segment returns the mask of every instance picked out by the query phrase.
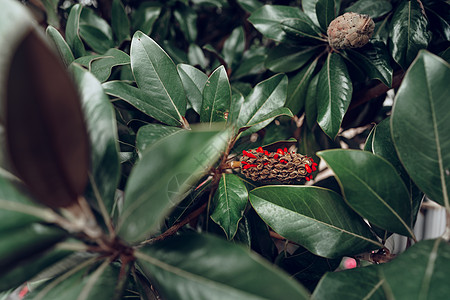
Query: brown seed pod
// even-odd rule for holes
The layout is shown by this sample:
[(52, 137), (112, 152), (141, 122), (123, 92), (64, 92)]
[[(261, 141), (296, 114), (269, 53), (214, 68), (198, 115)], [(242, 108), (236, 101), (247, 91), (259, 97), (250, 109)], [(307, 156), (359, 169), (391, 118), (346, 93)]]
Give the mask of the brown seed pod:
[(243, 151), (243, 155), (240, 159), (240, 163), (241, 173), (248, 178), (254, 181), (266, 182), (275, 181), (283, 183), (292, 183), (299, 182), (303, 180), (310, 181), (312, 178), (312, 172), (317, 170), (317, 164), (310, 157), (296, 153), (290, 152), (286, 149), (278, 149), (277, 152), (269, 152), (259, 147), (258, 149), (254, 150)]
[(375, 25), (373, 21), (368, 15), (365, 15), (349, 12), (338, 17), (331, 22), (328, 27), (327, 32), (329, 44), (332, 48), (338, 50), (338, 49), (357, 48), (362, 47), (368, 43), (374, 31)]

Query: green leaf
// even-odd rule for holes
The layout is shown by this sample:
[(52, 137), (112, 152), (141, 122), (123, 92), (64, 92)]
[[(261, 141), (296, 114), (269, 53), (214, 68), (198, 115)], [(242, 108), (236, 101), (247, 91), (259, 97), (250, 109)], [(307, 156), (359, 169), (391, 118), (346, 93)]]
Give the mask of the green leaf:
[(317, 53), (318, 47), (308, 47), (299, 49), (294, 47), (290, 48), (285, 46), (284, 44), (280, 44), (272, 49), (268, 54), (267, 58), (265, 62), (265, 67), (269, 69), (273, 72), (290, 72), (301, 68)]
[(36, 223), (32, 223), (6, 231), (2, 231), (2, 243), (0, 243), (0, 266), (2, 273), (10, 270), (18, 265), (22, 260), (27, 259), (33, 255), (37, 255), (49, 249), (58, 242), (62, 240), (66, 237), (66, 232), (56, 227), (50, 227)]
[(390, 52), (395, 61), (405, 70), (407, 69), (417, 55), (420, 50), (427, 47), (431, 36), (428, 30), (428, 22), (425, 16), (423, 15), (422, 10), (418, 1), (401, 1), (392, 18), (390, 25)]
[(248, 200), (248, 193), (246, 187), (239, 177), (233, 174), (222, 174), (219, 185), (212, 202), (213, 207), (213, 211), (211, 215), (212, 220), (220, 226), (224, 231), (229, 240), (233, 239), (237, 231), (239, 222), (243, 216)]
[(226, 122), (228, 113), (229, 113), (231, 101), (231, 88), (225, 68), (222, 65), (209, 76), (202, 93), (203, 99), (200, 114), (200, 122), (210, 123), (210, 125), (214, 122)]
[(241, 7), (243, 9), (249, 13), (253, 13), (256, 10), (262, 7), (263, 5), (260, 1), (256, 0), (237, 0), (237, 2)]
[(57, 29), (49, 25), (46, 30), (47, 35), (53, 43), (61, 58), (65, 66), (69, 66), (74, 60), (74, 56), (70, 48), (62, 36)]
[(139, 130), (137, 134), (136, 141), (136, 148), (141, 156), (147, 148), (153, 146), (157, 142), (165, 138), (169, 137), (182, 131), (183, 129), (175, 127), (161, 125), (159, 124), (147, 124), (149, 125), (142, 126)]
[(342, 120), (350, 103), (353, 89), (352, 84), (346, 65), (340, 55), (336, 53), (330, 53), (326, 61), (319, 74), (316, 97), (317, 101), (317, 121), (322, 129), (330, 138), (334, 139), (338, 134)]
[[(435, 240), (430, 240), (422, 241), (414, 245), (394, 260), (389, 263), (381, 265), (381, 269), (380, 276), (384, 281), (383, 287), (388, 295), (394, 299), (412, 299), (446, 299), (450, 290), (447, 284), (448, 280), (447, 271), (450, 267), (450, 245), (442, 239)], [(408, 273), (403, 271), (408, 269)]]
[(89, 26), (95, 28), (102, 33), (107, 40), (111, 43), (113, 39), (113, 35), (112, 30), (108, 22), (104, 19), (96, 14), (96, 12), (92, 9), (88, 7), (84, 7), (81, 14), (80, 19), (80, 26), (83, 25)]
[(392, 3), (388, 0), (380, 0), (376, 1), (370, 0), (358, 0), (350, 6), (345, 9), (346, 12), (353, 12), (361, 14), (365, 14), (369, 15), (373, 19), (375, 19), (384, 16), (392, 10)]
[(241, 26), (234, 29), (228, 39), (224, 43), (223, 49), (223, 53), (224, 59), (227, 64), (229, 69), (234, 70), (240, 62), (245, 49), (245, 35), (244, 30)]
[(48, 24), (57, 28), (60, 28), (58, 10), (59, 4), (59, 0), (42, 0), (42, 5), (43, 3), (45, 7), (46, 21)]
[(316, 11), (316, 5), (318, 1), (319, 0), (302, 0), (302, 8), (305, 14), (318, 26), (320, 26), (317, 16)]
[[(241, 128), (252, 124), (256, 124), (264, 120), (267, 120), (266, 115), (279, 108), (284, 106), (286, 100), (287, 86), (288, 81), (286, 76), (282, 74), (279, 74), (257, 84), (249, 95), (245, 99), (240, 110), (237, 120), (237, 127)], [(270, 120), (258, 125), (255, 131), (261, 129), (267, 125), (272, 120)]]
[(111, 73), (113, 67), (118, 66), (130, 64), (130, 57), (124, 52), (118, 49), (112, 48), (105, 52), (104, 56), (100, 58), (93, 60), (90, 65), (90, 70), (97, 78), (100, 82), (104, 82), (110, 77)]
[(379, 278), (378, 273), (378, 266), (373, 266), (351, 269), (338, 272), (328, 273), (322, 278), (314, 291), (312, 298), (316, 300), (326, 300), (330, 299), (343, 300), (358, 300), (362, 299), (373, 300), (382, 300), (386, 299), (383, 288), (384, 280)]
[(105, 300), (119, 298), (122, 292), (118, 284), (120, 267), (113, 265), (108, 261), (104, 261), (100, 264), (96, 264), (92, 259), (84, 262), (62, 275), (54, 279), (44, 283), (27, 295), (27, 299), (38, 299), (55, 300), (59, 299), (76, 300)]
[(411, 205), (407, 188), (398, 174), (392, 165), (384, 159), (369, 152), (357, 150), (342, 150), (330, 150), (317, 153), (327, 164), (334, 172), (341, 188), (343, 196), (349, 205), (361, 216), (381, 228), (408, 236), (414, 237), (411, 227)]
[(362, 69), (367, 76), (371, 79), (378, 79), (382, 82), (387, 86), (390, 87), (392, 83), (393, 70), (390, 61), (390, 56), (386, 47), (384, 43), (380, 41), (375, 41), (368, 44), (362, 48), (357, 51), (350, 49), (346, 50), (347, 53), (352, 62)]
[(110, 37), (106, 36), (103, 31), (98, 28), (91, 25), (85, 24), (80, 24), (80, 36), (91, 49), (95, 52), (101, 54), (105, 53), (106, 51), (114, 46), (114, 44)]
[(319, 74), (317, 74), (311, 78), (307, 88), (306, 94), (305, 107), (305, 116), (307, 123), (308, 127), (311, 128), (316, 124), (317, 118), (317, 97), (316, 99), (317, 91), (317, 87), (319, 78)]
[(289, 79), (287, 95), (287, 98), (285, 106), (291, 110), (296, 116), (304, 107), (306, 100), (307, 92), (310, 81), (318, 61), (316, 58), (314, 61), (307, 65), (299, 72), (296, 75)]
[(395, 99), (391, 121), (392, 134), (396, 150), (401, 161), (410, 176), (420, 189), (432, 199), (450, 210), (450, 178), (449, 174), (450, 164), (450, 147), (447, 141), (450, 139), (450, 117), (447, 112), (448, 102), (447, 96), (450, 92), (448, 81), (450, 74), (450, 66), (440, 58), (426, 51), (422, 51), (407, 72)]
[(335, 19), (338, 13), (338, 12), (335, 6), (335, 0), (318, 0), (316, 4), (316, 14), (320, 25), (323, 30), (326, 31), (330, 22), (334, 19)]
[(291, 40), (296, 40), (305, 38), (309, 39), (316, 40), (323, 42), (327, 42), (325, 38), (321, 37), (320, 29), (316, 28), (312, 21), (305, 15), (301, 15), (301, 17), (285, 19), (280, 22), (282, 29), (286, 32), (287, 36), (291, 38)]
[(183, 5), (174, 10), (173, 14), (179, 25), (181, 30), (185, 36), (186, 40), (192, 43), (196, 41), (197, 37), (197, 14), (195, 10), (189, 6), (185, 6)]
[(158, 95), (161, 100), (164, 100), (166, 108), (171, 111), (171, 114), (183, 124), (183, 117), (186, 111), (187, 100), (181, 80), (174, 63), (163, 49), (153, 40), (138, 30), (133, 37), (131, 47), (131, 65), (137, 84), (140, 89), (153, 94)]
[(301, 245), (316, 255), (332, 258), (359, 253), (383, 247), (374, 237), (366, 223), (345, 205), (344, 200), (336, 193), (330, 190), (315, 187), (297, 186), (268, 186), (251, 190), (249, 199), (253, 207), (261, 218), (276, 232), (284, 237)]
[[(188, 52), (187, 57), (188, 55), (188, 60), (190, 65), (200, 66), (202, 69), (206, 69), (210, 66), (208, 66), (209, 63), (207, 58), (206, 58), (204, 53), (201, 47), (196, 44), (192, 43), (189, 46)], [(181, 78), (181, 73), (180, 76)]]
[(119, 45), (125, 40), (130, 40), (130, 22), (128, 18), (127, 14), (121, 0), (113, 0), (112, 4), (111, 17), (111, 24), (112, 28), (115, 38)]
[(283, 41), (287, 38), (286, 33), (283, 29), (280, 21), (291, 18), (302, 18), (304, 15), (302, 11), (297, 7), (293, 7), (277, 5), (264, 5), (264, 6), (252, 13), (248, 19), (255, 27), (261, 33), (268, 38), (273, 39), (277, 41)]
[[(163, 140), (146, 151), (139, 162), (134, 167), (129, 177), (125, 191), (125, 198), (123, 210), (118, 226), (118, 234), (125, 240), (132, 243), (141, 241), (156, 231), (162, 220), (182, 198), (185, 193), (193, 189), (193, 185), (211, 166), (219, 157), (227, 144), (229, 132), (225, 131), (219, 133), (208, 131), (182, 131)], [(176, 181), (180, 182), (174, 190), (173, 187)]]
[(67, 20), (65, 32), (65, 36), (67, 43), (71, 49), (75, 58), (77, 58), (85, 55), (86, 51), (83, 43), (80, 36), (80, 18), (83, 7), (79, 4), (75, 4), (71, 9)]
[(5, 100), (6, 105), (4, 122), (10, 162), (14, 167), (17, 173), (26, 184), (38, 201), (54, 208), (68, 207), (77, 202), (79, 197), (84, 191), (87, 181), (89, 154), (89, 143), (79, 98), (75, 87), (66, 69), (55, 54), (41, 38), (37, 31), (32, 31), (18, 44), (10, 63), (10, 68), (6, 83), (8, 87)]
[[(119, 152), (117, 130), (114, 108), (104, 92), (100, 82), (90, 73), (76, 65), (72, 65), (70, 69), (77, 84), (85, 117), (91, 147), (90, 148), (91, 161), (90, 172), (92, 176), (90, 178), (90, 189), (96, 196), (97, 204), (100, 208), (105, 207), (104, 217), (108, 218), (113, 206), (115, 193), (120, 176), (120, 169), (118, 153)], [(97, 191), (100, 194), (96, 195)]]
[[(138, 264), (146, 275), (154, 279), (157, 288), (166, 299), (206, 299), (210, 300), (221, 299), (279, 299), (281, 295), (287, 299), (310, 299), (305, 289), (281, 271), (275, 268), (259, 257), (238, 246), (213, 236), (203, 235), (186, 234), (177, 236), (159, 243), (142, 248), (135, 253), (138, 259)], [(235, 274), (239, 274), (238, 279)]]
[(107, 94), (120, 98), (127, 102), (139, 110), (157, 120), (168, 125), (177, 126), (181, 126), (182, 122), (179, 118), (178, 120), (179, 115), (172, 108), (167, 106), (167, 99), (165, 95), (157, 94), (158, 91), (146, 91), (132, 86), (122, 81), (109, 81), (102, 85)]
[(18, 287), (22, 284), (47, 268), (51, 266), (60, 261), (69, 255), (73, 253), (73, 251), (60, 248), (60, 244), (56, 244), (54, 248), (39, 255), (39, 257), (31, 256), (19, 262), (21, 263), (8, 272), (2, 270), (2, 274), (0, 276), (0, 291)]
[(264, 62), (267, 56), (267, 49), (264, 47), (259, 47), (255, 48), (252, 48), (244, 52), (244, 54), (240, 64), (234, 71), (231, 76), (235, 79), (237, 79), (248, 76), (260, 74), (264, 72), (265, 70), (264, 66)]
[(208, 79), (207, 75), (198, 69), (189, 65), (185, 64), (178, 64), (177, 69), (179, 74), (185, 90), (187, 98), (191, 105), (194, 110), (199, 114), (200, 114), (202, 104), (203, 100), (203, 90)]
[(156, 5), (150, 2), (142, 2), (139, 6), (133, 13), (131, 18), (132, 24), (132, 28), (136, 31), (141, 31), (149, 36), (151, 34), (155, 22), (158, 18), (160, 16), (162, 7), (158, 4)]

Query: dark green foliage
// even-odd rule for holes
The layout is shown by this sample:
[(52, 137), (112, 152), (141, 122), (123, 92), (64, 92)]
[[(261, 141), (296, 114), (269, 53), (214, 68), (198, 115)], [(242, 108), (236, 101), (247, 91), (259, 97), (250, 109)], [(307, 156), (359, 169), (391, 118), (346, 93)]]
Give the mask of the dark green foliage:
[[(439, 0), (355, 1), (319, 0), (288, 1), (222, 0), (98, 1), (97, 7), (53, 0), (43, 1), (40, 23), (32, 22), (30, 12), (17, 0), (4, 0), (0, 5), (0, 282), (0, 300), (25, 283), (32, 287), (25, 299), (311, 299), (441, 299), (450, 293), (447, 283), (450, 252), (447, 237), (417, 242), (413, 229), (424, 194), (450, 212), (450, 146), (449, 67), (450, 9), (448, 2)], [(240, 156), (250, 149), (272, 152), (295, 151), (312, 158), (308, 172), (316, 180), (296, 185), (250, 181), (240, 173)], [(335, 51), (328, 45), (327, 24), (346, 11), (371, 15), (377, 27), (369, 43), (362, 47)], [(386, 240), (394, 232), (416, 244), (396, 258), (390, 254)], [(344, 256), (368, 260), (358, 269), (335, 272)], [(393, 106), (382, 104), (390, 88), (395, 94)], [(325, 167), (335, 175), (320, 179)]]

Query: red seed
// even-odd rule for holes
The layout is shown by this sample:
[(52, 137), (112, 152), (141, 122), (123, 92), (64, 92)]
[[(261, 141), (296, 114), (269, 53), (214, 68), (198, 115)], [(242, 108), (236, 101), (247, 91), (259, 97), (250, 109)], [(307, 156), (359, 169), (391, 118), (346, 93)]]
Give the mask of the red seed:
[[(312, 166), (317, 166), (318, 164), (314, 162), (313, 161)], [(311, 160), (312, 162), (312, 159)]]
[(288, 150), (285, 146), (284, 151), (286, 153), (288, 153)]
[(282, 149), (277, 149), (277, 153), (281, 155), (284, 155), (284, 153)]
[(250, 167), (257, 167), (257, 165), (255, 164), (249, 164)]
[(266, 162), (262, 165), (266, 165), (270, 163), (269, 162)]
[(310, 178), (309, 177), (305, 177), (306, 181), (310, 181)]
[(256, 158), (256, 156), (255, 155), (244, 150), (243, 151), (243, 155), (244, 155), (250, 158)]
[(278, 154), (276, 154), (272, 157), (277, 160), (279, 158)]
[(312, 168), (312, 171), (316, 171), (317, 169), (315, 165), (314, 167), (314, 163), (311, 168)]
[(311, 173), (312, 171), (309, 165), (305, 164), (305, 168), (308, 173)]
[(313, 162), (314, 162), (313, 158), (309, 157), (308, 157), (312, 163)]
[(280, 160), (281, 163), (285, 163), (286, 165), (287, 161), (285, 160)]
[(263, 153), (264, 151), (262, 147), (258, 147), (256, 151), (260, 153)]
[(242, 162), (240, 163), (245, 165), (249, 163), (245, 161), (240, 161)]
[(265, 149), (264, 154), (267, 156), (269, 156), (269, 152), (266, 150)]
[(244, 164), (243, 169), (247, 169), (251, 167), (251, 165), (245, 165)]

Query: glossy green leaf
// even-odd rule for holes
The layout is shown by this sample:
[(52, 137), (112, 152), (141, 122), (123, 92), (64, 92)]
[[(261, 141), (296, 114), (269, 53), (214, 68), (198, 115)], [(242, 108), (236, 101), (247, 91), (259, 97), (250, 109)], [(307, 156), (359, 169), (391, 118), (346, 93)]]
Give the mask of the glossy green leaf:
[(291, 48), (287, 47), (282, 43), (271, 50), (268, 54), (267, 58), (265, 62), (265, 67), (269, 69), (273, 72), (290, 72), (301, 68), (317, 53), (318, 47), (309, 47), (301, 49), (293, 47)]
[(187, 98), (191, 105), (194, 110), (199, 114), (200, 114), (202, 104), (203, 100), (203, 90), (208, 79), (207, 75), (198, 69), (189, 65), (185, 64), (178, 64), (177, 69), (179, 74), (185, 90)]
[(83, 40), (94, 52), (102, 54), (106, 52), (109, 48), (115, 47), (113, 41), (107, 36), (98, 28), (91, 25), (85, 24), (80, 24), (80, 35)]
[(174, 63), (163, 49), (153, 40), (138, 30), (133, 37), (131, 47), (131, 65), (138, 87), (142, 90), (157, 95), (161, 100), (165, 102), (165, 106), (167, 110), (171, 111), (171, 115), (183, 123), (183, 117), (186, 111), (187, 100), (181, 80)]
[(58, 10), (59, 5), (59, 1), (57, 0), (42, 0), (42, 4), (45, 6), (46, 20), (47, 24), (57, 28), (60, 28)]
[(408, 236), (414, 237), (411, 227), (411, 205), (407, 188), (393, 166), (384, 159), (366, 151), (354, 150), (329, 150), (320, 152), (318, 154), (334, 172), (341, 188), (344, 197), (346, 201), (359, 215), (381, 228)]
[(383, 247), (380, 243), (376, 240), (365, 222), (349, 208), (338, 194), (329, 190), (315, 187), (297, 186), (267, 186), (252, 190), (249, 197), (251, 204), (258, 214), (273, 230), (289, 240), (296, 242), (317, 255), (331, 258), (355, 254)]
[(67, 43), (71, 49), (75, 58), (77, 58), (85, 55), (86, 51), (83, 43), (80, 36), (80, 18), (83, 7), (81, 4), (75, 4), (71, 9), (68, 17), (65, 32), (65, 36)]
[[(358, 300), (362, 299), (373, 300), (385, 300), (386, 298), (383, 288), (384, 280), (379, 278), (378, 273), (378, 266), (367, 266), (369, 267), (358, 268), (331, 273), (328, 273), (323, 277), (314, 291), (312, 298), (318, 300), (326, 300), (330, 299), (341, 300)], [(412, 267), (410, 266), (408, 270)]]
[(200, 300), (231, 299), (279, 299), (281, 295), (287, 299), (310, 299), (306, 290), (280, 270), (275, 268), (259, 257), (238, 246), (213, 236), (203, 235), (186, 234), (186, 235), (177, 236), (159, 243), (141, 248), (136, 254), (138, 262), (144, 273), (154, 279), (157, 288), (166, 299), (196, 299)]
[(338, 12), (335, 6), (335, 0), (318, 0), (316, 4), (316, 14), (320, 25), (323, 30), (326, 31), (330, 22), (334, 19), (335, 19), (338, 13)]
[(450, 66), (440, 58), (424, 50), (413, 63), (404, 78), (395, 99), (391, 121), (392, 134), (396, 150), (401, 161), (408, 173), (420, 189), (432, 199), (450, 210), (450, 176), (448, 176), (450, 167), (450, 146), (448, 142), (450, 138), (450, 133), (448, 129), (450, 125), (450, 117), (447, 112), (448, 102), (447, 96), (450, 92), (448, 81), (450, 74)]
[(260, 1), (256, 0), (237, 0), (237, 3), (245, 10), (250, 13), (252, 13), (256, 10), (262, 7), (263, 4)]
[(304, 15), (302, 11), (297, 7), (293, 7), (277, 5), (264, 5), (264, 6), (252, 13), (248, 19), (258, 31), (268, 38), (273, 39), (278, 41), (282, 41), (286, 39), (286, 33), (283, 28), (280, 21), (290, 18), (302, 18)]
[(6, 105), (4, 122), (6, 130), (7, 142), (10, 160), (16, 171), (29, 188), (38, 201), (54, 208), (65, 207), (73, 205), (84, 191), (87, 181), (89, 155), (88, 148), (89, 143), (80, 102), (76, 89), (65, 67), (36, 31), (31, 31), (18, 45), (12, 58), (7, 82)]
[(91, 175), (90, 180), (90, 186), (91, 190), (94, 194), (98, 191), (99, 195), (97, 201), (100, 207), (104, 205), (107, 212), (104, 217), (108, 217), (112, 209), (114, 202), (114, 196), (120, 176), (120, 168), (118, 155), (119, 149), (117, 142), (118, 139), (116, 122), (114, 109), (108, 98), (104, 92), (100, 82), (90, 73), (76, 65), (72, 65), (70, 69), (77, 84), (85, 117), (91, 147), (90, 148), (91, 161), (90, 170)]
[[(192, 189), (197, 180), (204, 174), (219, 157), (228, 142), (229, 132), (225, 131), (218, 133), (210, 131), (184, 131), (166, 138), (146, 151), (139, 162), (135, 166), (129, 177), (125, 191), (125, 198), (123, 210), (118, 226), (118, 233), (120, 237), (129, 242), (134, 243), (141, 241), (156, 231), (164, 217), (182, 200), (184, 194)], [(179, 183), (174, 189), (175, 180)]]
[(320, 25), (317, 18), (316, 9), (316, 5), (318, 1), (319, 0), (302, 0), (302, 8), (305, 14), (318, 26), (320, 26)]
[(388, 0), (379, 0), (375, 1), (371, 0), (359, 0), (346, 8), (345, 12), (353, 12), (361, 14), (365, 14), (369, 15), (373, 19), (375, 19), (384, 16), (392, 10), (392, 3)]
[(305, 38), (324, 42), (326, 39), (322, 37), (320, 31), (306, 15), (301, 15), (300, 17), (294, 18), (285, 19), (281, 21), (281, 27), (286, 33), (288, 38), (294, 40), (301, 39)]
[(281, 252), (276, 259), (275, 263), (290, 274), (302, 284), (310, 290), (314, 290), (314, 288), (325, 273), (335, 271), (340, 264), (342, 259), (341, 257), (334, 259), (329, 259), (315, 255), (302, 247), (300, 247), (291, 254), (286, 251)]
[(182, 123), (171, 107), (167, 107), (167, 104), (165, 95), (158, 94), (158, 91), (148, 91), (152, 93), (139, 89), (121, 81), (109, 81), (102, 85), (106, 93), (124, 100), (139, 110), (148, 115), (165, 124), (175, 126), (180, 126)]
[[(199, 66), (203, 69), (207, 69), (208, 67), (208, 60), (205, 56), (204, 52), (200, 46), (192, 42), (189, 46), (187, 55), (188, 57), (189, 64), (195, 66)], [(181, 73), (180, 76), (181, 78)]]
[(422, 241), (414, 245), (394, 260), (389, 263), (382, 265), (381, 269), (380, 276), (384, 281), (383, 288), (392, 299), (406, 300), (423, 299), (443, 299), (447, 298), (450, 291), (448, 284), (448, 270), (450, 267), (450, 245), (445, 241), (441, 239), (431, 240)]
[(432, 32), (436, 32), (440, 39), (441, 37), (447, 41), (450, 41), (450, 2), (440, 0), (442, 1), (425, 1), (424, 6), (425, 10), (430, 23), (430, 28), (434, 31)]
[(65, 65), (68, 66), (74, 61), (74, 56), (70, 48), (58, 30), (50, 25), (49, 25), (46, 30), (47, 35), (54, 44), (56, 49)]
[(244, 103), (244, 96), (240, 93), (233, 92), (231, 102), (230, 108), (230, 112), (228, 116), (228, 124), (232, 124), (235, 125), (241, 108), (243, 103)]
[(125, 40), (130, 40), (130, 22), (128, 18), (127, 14), (121, 0), (113, 0), (112, 4), (111, 17), (111, 24), (112, 28), (116, 41), (120, 44)]
[(135, 31), (141, 31), (149, 36), (152, 32), (153, 28), (155, 22), (158, 18), (160, 16), (162, 7), (153, 3), (147, 2), (143, 2), (133, 13), (131, 18), (132, 26)]
[(390, 61), (390, 56), (386, 47), (384, 43), (380, 41), (375, 41), (368, 44), (362, 48), (357, 51), (349, 49), (346, 51), (351, 61), (364, 71), (370, 79), (378, 79), (382, 82), (387, 86), (390, 87), (392, 83), (393, 70)]
[(209, 76), (202, 93), (202, 97), (203, 99), (200, 114), (200, 122), (203, 122), (211, 124), (215, 122), (226, 122), (228, 113), (229, 113), (231, 101), (231, 89), (226, 70), (222, 65)]
[[(241, 128), (252, 124), (256, 124), (266, 119), (265, 116), (275, 110), (284, 106), (286, 100), (287, 86), (288, 81), (286, 76), (282, 74), (278, 74), (256, 85), (250, 94), (245, 99), (240, 110), (237, 120), (237, 127)], [(256, 126), (258, 130), (266, 126), (272, 120), (270, 120)]]
[(0, 266), (2, 273), (10, 270), (19, 264), (23, 260), (28, 258), (33, 255), (37, 255), (49, 249), (58, 242), (62, 240), (66, 237), (66, 232), (56, 227), (51, 227), (39, 224), (40, 223), (34, 223), (6, 231), (2, 231), (2, 241), (0, 244)]
[[(108, 22), (103, 18), (97, 15), (95, 11), (89, 7), (84, 7), (81, 14), (80, 19), (80, 26), (86, 25), (95, 28), (102, 33), (103, 36), (111, 43), (113, 39), (113, 35), (112, 30)], [(80, 34), (82, 34), (81, 29), (80, 30)], [(104, 42), (106, 41), (101, 41)]]
[(59, 299), (76, 300), (105, 300), (114, 299), (121, 296), (122, 291), (118, 284), (120, 267), (113, 265), (108, 261), (104, 261), (100, 264), (95, 264), (94, 260), (88, 260), (62, 275), (44, 283), (27, 295), (27, 299), (38, 299), (55, 300)]
[(405, 71), (415, 58), (420, 50), (427, 47), (430, 39), (430, 34), (428, 31), (428, 22), (425, 16), (423, 15), (422, 10), (418, 1), (401, 1), (399, 5), (396, 9), (390, 24), (390, 48), (391, 54), (395, 61), (396, 61)]
[(114, 48), (112, 48), (105, 52), (103, 57), (93, 60), (90, 65), (90, 70), (97, 78), (100, 82), (104, 82), (110, 77), (111, 73), (113, 67), (130, 64), (130, 57), (124, 52)]
[(289, 79), (287, 94), (287, 98), (285, 106), (291, 110), (294, 115), (297, 115), (304, 107), (306, 100), (307, 92), (309, 84), (318, 61), (317, 59), (312, 62), (308, 64), (299, 72), (296, 75)]
[(183, 129), (176, 127), (160, 125), (161, 124), (147, 124), (149, 125), (142, 126), (139, 130), (137, 134), (136, 141), (136, 147), (141, 156), (147, 148), (151, 146), (155, 145), (155, 143), (165, 138), (169, 137), (182, 131)]
[(39, 257), (31, 256), (19, 262), (21, 263), (8, 272), (2, 270), (2, 274), (0, 276), (0, 291), (6, 290), (12, 288), (16, 288), (42, 271), (60, 261), (69, 255), (73, 253), (73, 251), (63, 249), (60, 244), (56, 244), (54, 248), (47, 251), (39, 255)]
[(220, 226), (224, 231), (228, 239), (231, 240), (237, 232), (238, 224), (243, 216), (248, 200), (248, 193), (246, 187), (239, 177), (233, 174), (222, 174), (218, 187), (212, 202), (213, 208), (211, 215), (212, 220)]
[(342, 120), (350, 103), (352, 95), (353, 89), (352, 83), (346, 66), (341, 56), (336, 53), (330, 53), (326, 61), (319, 74), (316, 97), (317, 101), (317, 121), (322, 129), (330, 138), (334, 139), (338, 134)]
[(181, 30), (183, 33), (187, 41), (191, 42), (195, 42), (197, 38), (197, 15), (196, 11), (192, 8), (187, 5), (185, 6), (181, 6), (174, 10), (173, 14), (179, 25)]
[(307, 88), (306, 94), (305, 107), (305, 116), (308, 127), (311, 128), (316, 124), (317, 118), (317, 97), (316, 99), (317, 91), (317, 87), (319, 78), (319, 74), (317, 74), (311, 78)]
[(243, 27), (236, 27), (232, 32), (228, 39), (225, 42), (223, 48), (223, 53), (224, 59), (228, 66), (228, 68), (234, 69), (238, 65), (242, 58), (243, 53), (245, 49), (245, 35)]

